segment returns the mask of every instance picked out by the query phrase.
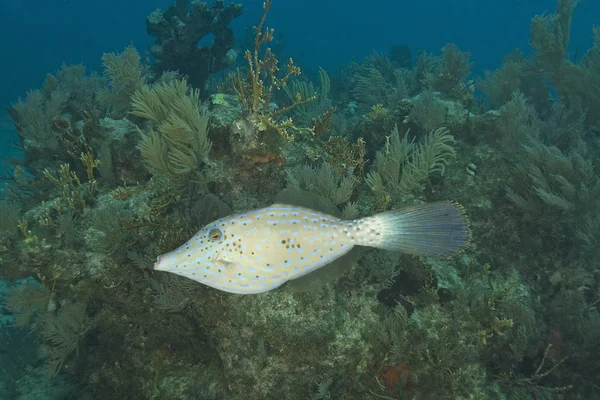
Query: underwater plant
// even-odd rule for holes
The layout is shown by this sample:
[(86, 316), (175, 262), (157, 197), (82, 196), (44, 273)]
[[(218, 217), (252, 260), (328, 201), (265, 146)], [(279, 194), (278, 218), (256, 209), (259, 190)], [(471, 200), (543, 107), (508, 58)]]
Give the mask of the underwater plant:
[(138, 147), (145, 161), (155, 174), (159, 174), (168, 179), (170, 184), (176, 191), (190, 190), (190, 186), (202, 187), (204, 180), (200, 167), (207, 162), (212, 143), (208, 138), (208, 116), (200, 107), (200, 90), (188, 88), (186, 79), (167, 82), (160, 82), (152, 86), (145, 85), (132, 96), (133, 105), (132, 114), (150, 121), (153, 126), (148, 133), (144, 133), (141, 141)]
[(146, 78), (139, 53), (134, 46), (128, 45), (122, 53), (107, 53), (102, 56), (102, 60), (105, 72), (105, 78), (107, 81), (107, 87), (102, 89), (99, 93), (104, 102), (108, 104), (113, 114), (117, 117), (124, 116), (131, 107), (131, 99), (135, 92), (141, 89), (146, 82)]
[(288, 170), (287, 177), (289, 187), (310, 192), (322, 196), (332, 202), (333, 205), (338, 205), (346, 203), (350, 200), (357, 182), (353, 175), (353, 171), (351, 167), (344, 176), (339, 176), (334, 168), (329, 163), (324, 163), (318, 168), (314, 168), (308, 165), (301, 165), (294, 169)]
[(264, 12), (259, 24), (255, 29), (254, 45), (252, 50), (246, 50), (244, 56), (248, 65), (248, 73), (245, 80), (239, 68), (236, 74), (230, 77), (231, 84), (243, 108), (244, 118), (236, 123), (240, 132), (248, 130), (261, 132), (268, 129), (275, 130), (284, 140), (293, 141), (293, 132), (306, 132), (314, 135), (314, 128), (296, 126), (291, 118), (281, 119), (280, 116), (286, 112), (314, 101), (318, 98), (315, 94), (305, 99), (300, 92), (295, 92), (293, 103), (286, 107), (271, 109), (271, 99), (275, 91), (284, 88), (292, 76), (301, 74), (300, 68), (294, 64), (293, 59), (289, 59), (287, 66), (287, 72), (280, 77), (275, 74), (279, 71), (279, 62), (268, 46), (261, 56), (261, 47), (273, 40), (274, 30), (264, 27), (266, 18), (272, 4), (272, 0), (267, 0), (263, 5)]
[(87, 316), (84, 305), (77, 303), (66, 303), (56, 312), (46, 312), (41, 314), (38, 321), (42, 339), (45, 343), (44, 347), (46, 360), (46, 365), (50, 374), (55, 375), (58, 373), (64, 364), (72, 355), (78, 351), (79, 343), (94, 325), (94, 321)]
[(317, 100), (298, 105), (291, 110), (295, 115), (300, 124), (305, 126), (310, 124), (314, 120), (332, 108), (330, 96), (330, 90), (331, 86), (330, 77), (324, 69), (319, 68), (319, 87), (316, 89), (312, 82), (308, 82), (295, 78), (291, 79), (289, 84), (282, 87), (289, 103), (293, 104), (297, 101), (298, 97), (304, 99), (314, 98)]
[(35, 148), (46, 148), (53, 151), (58, 145), (58, 140), (52, 128), (52, 121), (56, 118), (61, 115), (62, 111), (68, 100), (68, 94), (62, 90), (58, 89), (48, 93), (44, 93), (38, 90), (29, 92), (26, 99), (13, 104), (10, 114), (16, 129), (16, 130), (28, 151)]
[(368, 173), (365, 179), (366, 183), (375, 195), (378, 208), (385, 209), (392, 205), (395, 198), (399, 195), (408, 196), (421, 191), (430, 173), (438, 172), (443, 175), (450, 158), (455, 158), (456, 153), (452, 145), (456, 142), (453, 137), (446, 128), (438, 128), (424, 137), (421, 143), (415, 144), (414, 139), (409, 139), (407, 132), (401, 141), (396, 125), (389, 137), (387, 137), (385, 149), (377, 153), (373, 170)]

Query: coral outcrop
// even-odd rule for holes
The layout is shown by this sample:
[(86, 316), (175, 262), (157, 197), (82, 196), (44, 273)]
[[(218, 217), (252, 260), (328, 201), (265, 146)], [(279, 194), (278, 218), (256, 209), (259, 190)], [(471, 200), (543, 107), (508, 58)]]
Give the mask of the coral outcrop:
[[(231, 21), (242, 14), (242, 6), (238, 4), (225, 5), (223, 0), (217, 0), (209, 7), (206, 2), (192, 1), (190, 8), (188, 0), (179, 0), (165, 11), (159, 9), (154, 11), (146, 18), (147, 32), (157, 38), (155, 44), (151, 47), (150, 52), (158, 61), (152, 67), (159, 74), (165, 71), (177, 71), (188, 76), (189, 83), (194, 87), (202, 89), (209, 76), (230, 66), (236, 60), (232, 49), (235, 42), (234, 32), (228, 26)], [(211, 35), (215, 35), (211, 45), (202, 45), (198, 43)]]

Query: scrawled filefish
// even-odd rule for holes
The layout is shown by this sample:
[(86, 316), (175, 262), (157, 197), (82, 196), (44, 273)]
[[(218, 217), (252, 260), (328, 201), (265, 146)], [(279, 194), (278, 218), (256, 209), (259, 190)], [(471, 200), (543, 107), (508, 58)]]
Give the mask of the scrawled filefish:
[(264, 292), (278, 287), (287, 281), (300, 277), (326, 265), (350, 251), (355, 246), (367, 246), (423, 256), (442, 255), (461, 249), (467, 245), (469, 238), (468, 224), (462, 206), (449, 202), (436, 202), (380, 213), (373, 216), (354, 220), (343, 220), (324, 213), (305, 208), (280, 204), (219, 219), (205, 226), (187, 242), (176, 250), (158, 257), (154, 269), (178, 274), (223, 291), (244, 294)]

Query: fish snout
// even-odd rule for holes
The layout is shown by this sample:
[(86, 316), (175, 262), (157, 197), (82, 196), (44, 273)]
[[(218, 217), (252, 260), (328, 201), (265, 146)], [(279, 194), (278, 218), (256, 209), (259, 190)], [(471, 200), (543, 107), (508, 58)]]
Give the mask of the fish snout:
[(174, 254), (170, 253), (168, 253), (157, 257), (156, 261), (153, 268), (155, 270), (163, 270), (163, 271), (172, 269), (176, 267), (176, 263), (175, 262), (176, 258)]

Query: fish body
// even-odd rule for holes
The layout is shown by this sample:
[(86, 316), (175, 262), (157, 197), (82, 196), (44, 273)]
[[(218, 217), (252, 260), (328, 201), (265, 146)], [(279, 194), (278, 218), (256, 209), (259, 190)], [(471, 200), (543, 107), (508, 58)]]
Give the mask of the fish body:
[(187, 242), (174, 251), (158, 257), (154, 269), (178, 274), (223, 291), (244, 294), (264, 292), (278, 287), (287, 281), (300, 277), (326, 265), (350, 251), (355, 246), (366, 246), (420, 255), (435, 255), (449, 253), (467, 245), (469, 233), (462, 207), (450, 202), (439, 202), (386, 212), (355, 220), (345, 220), (306, 208), (280, 204), (218, 219), (202, 228)]

